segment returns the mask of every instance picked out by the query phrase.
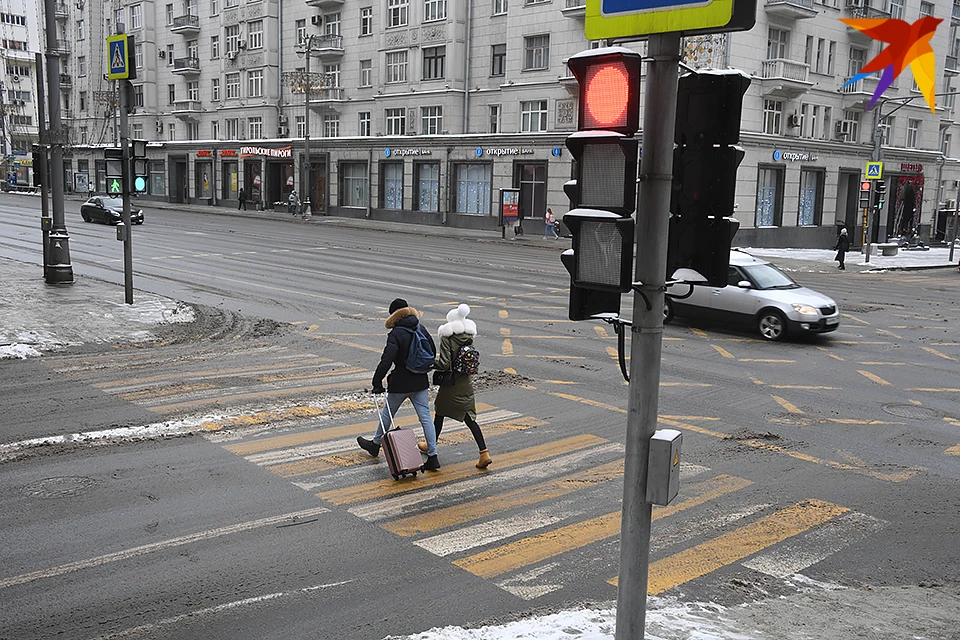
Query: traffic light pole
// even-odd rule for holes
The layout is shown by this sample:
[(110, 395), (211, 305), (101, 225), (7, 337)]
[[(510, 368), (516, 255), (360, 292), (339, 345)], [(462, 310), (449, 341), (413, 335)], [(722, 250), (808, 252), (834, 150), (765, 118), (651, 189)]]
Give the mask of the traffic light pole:
[(123, 173), (122, 186), (122, 195), (123, 255), (125, 300), (126, 304), (133, 304), (132, 241), (132, 230), (130, 208), (130, 201), (133, 181), (130, 150), (130, 143), (128, 135), (128, 120), (130, 80), (119, 80), (118, 85), (120, 97), (120, 144), (122, 152), (122, 169)]
[(631, 348), (630, 379), (621, 528), (616, 631), (615, 640), (635, 640), (644, 638), (652, 509), (652, 504), (646, 501), (646, 491), (650, 440), (657, 427), (665, 279), (680, 53), (680, 33), (649, 35), (647, 85), (644, 118), (639, 199), (636, 216), (636, 279), (643, 296), (634, 296)]

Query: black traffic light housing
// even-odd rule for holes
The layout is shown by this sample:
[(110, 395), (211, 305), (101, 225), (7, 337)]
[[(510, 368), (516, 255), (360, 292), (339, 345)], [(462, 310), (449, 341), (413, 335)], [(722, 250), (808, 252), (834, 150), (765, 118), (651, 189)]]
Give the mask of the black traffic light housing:
[(131, 191), (134, 193), (145, 193), (147, 190), (148, 178), (148, 162), (146, 158), (146, 147), (147, 141), (144, 139), (130, 139), (131, 160)]
[(867, 180), (861, 182), (859, 196), (859, 208), (864, 209), (869, 208), (870, 204), (871, 190), (871, 181), (865, 181)]
[(561, 254), (561, 261), (571, 274), (571, 281), (568, 308), (568, 318), (573, 321), (580, 321), (594, 319), (598, 316), (605, 316), (614, 317), (619, 315), (622, 294), (618, 291), (612, 291), (584, 288), (573, 284), (573, 274), (576, 267), (576, 261), (573, 249), (568, 249)]
[(108, 195), (115, 196), (120, 196), (125, 192), (124, 183), (123, 158), (123, 151), (119, 148), (104, 148), (106, 184)]
[(564, 186), (572, 208), (586, 208), (610, 211), (626, 217), (636, 210), (638, 161), (638, 139), (631, 137), (625, 137), (610, 131), (585, 131), (572, 134), (566, 139), (566, 145), (576, 160), (575, 178)]
[(876, 194), (876, 205), (878, 210), (882, 208), (884, 204), (887, 187), (886, 183), (881, 180), (876, 181), (876, 186), (875, 190)]

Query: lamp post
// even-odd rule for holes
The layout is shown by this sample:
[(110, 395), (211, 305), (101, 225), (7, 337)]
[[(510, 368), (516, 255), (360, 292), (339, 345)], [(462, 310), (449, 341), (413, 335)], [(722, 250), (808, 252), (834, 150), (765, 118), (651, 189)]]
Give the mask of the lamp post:
[(310, 71), (310, 57), (318, 49), (314, 49), (314, 43), (319, 41), (320, 36), (316, 34), (308, 34), (303, 42), (296, 46), (297, 57), (305, 58), (305, 75), (301, 85), (304, 89), (305, 99), (305, 107), (304, 122), (305, 126), (304, 137), (304, 167), (301, 167), (301, 188), (304, 192), (303, 211), (303, 219), (310, 219), (312, 212), (311, 192), (312, 188), (312, 167), (310, 145), (310, 97), (313, 90), (313, 78)]

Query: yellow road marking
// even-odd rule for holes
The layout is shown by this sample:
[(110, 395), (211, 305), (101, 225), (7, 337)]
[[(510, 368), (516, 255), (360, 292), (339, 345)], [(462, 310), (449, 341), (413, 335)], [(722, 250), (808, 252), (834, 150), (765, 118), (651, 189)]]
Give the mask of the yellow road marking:
[(317, 334), (308, 334), (312, 337), (316, 339), (325, 341), (362, 350), (378, 353), (382, 353), (382, 348), (374, 347), (348, 341), (333, 338), (327, 335)]
[(231, 427), (246, 427), (298, 418), (306, 418), (346, 411), (356, 411), (371, 408), (373, 403), (349, 401), (340, 401), (323, 408), (311, 406), (299, 406), (289, 407), (278, 410), (265, 411), (229, 417), (211, 421), (206, 421), (200, 424), (200, 428), (209, 431), (217, 431)]
[(603, 338), (608, 338), (610, 337), (605, 328), (601, 326), (594, 326), (594, 330), (598, 337)]
[(903, 339), (903, 337), (899, 335), (888, 330), (878, 328), (877, 331), (879, 333), (889, 335), (898, 339)]
[(847, 511), (847, 508), (818, 500), (807, 500), (777, 512), (748, 525), (720, 536), (710, 541), (655, 562), (649, 567), (648, 594), (655, 595), (708, 574), (716, 570), (745, 558), (761, 550), (826, 522)]
[(553, 384), (564, 385), (578, 385), (579, 383), (574, 382), (570, 381), (556, 380), (545, 380), (544, 382)]
[(363, 372), (365, 368), (348, 368), (325, 372), (319, 372), (300, 374), (290, 374), (282, 373), (258, 377), (257, 380), (264, 383), (292, 380), (317, 379)]
[(722, 439), (729, 437), (729, 435), (727, 434), (710, 430), (694, 425), (669, 418), (664, 416), (660, 416), (658, 421), (669, 426), (686, 429), (692, 431), (717, 438)]
[(513, 509), (557, 498), (622, 476), (624, 469), (624, 461), (620, 460), (592, 468), (585, 472), (579, 472), (536, 485), (515, 490), (504, 494), (489, 496), (482, 499), (400, 519), (383, 525), (385, 529), (401, 536), (412, 536), (454, 526)]
[[(511, 543), (454, 561), (454, 564), (482, 578), (490, 578), (558, 555), (619, 534), (622, 514), (617, 511), (593, 519), (573, 524)], [(749, 485), (750, 481), (730, 476), (719, 476), (709, 481), (693, 486), (700, 494), (670, 506), (652, 511), (654, 520), (671, 515), (679, 511), (696, 506)]]
[(843, 317), (848, 318), (856, 322), (858, 322), (864, 325), (868, 325), (872, 324), (868, 322), (848, 313), (843, 313), (842, 315)]
[(513, 355), (513, 346), (511, 340), (508, 338), (503, 340), (501, 350), (501, 354), (505, 356), (509, 356)]
[[(318, 429), (277, 436), (261, 438), (251, 441), (225, 445), (223, 448), (239, 455), (247, 455), (289, 448), (317, 442), (342, 438), (373, 431), (378, 426), (378, 421), (365, 422)], [(419, 418), (415, 414), (394, 418), (398, 426), (406, 426), (419, 423)], [(478, 413), (497, 409), (497, 407), (484, 403), (476, 403), (476, 409)], [(373, 403), (357, 403), (356, 409), (365, 409), (373, 407)], [(333, 405), (325, 411), (332, 412), (337, 405)], [(351, 408), (341, 404), (338, 408)], [(303, 410), (308, 408), (304, 407), (293, 410)], [(320, 415), (316, 413), (310, 414), (304, 415)]]
[(661, 387), (710, 387), (714, 385), (707, 383), (702, 383), (680, 382), (667, 382), (661, 381), (660, 384)]
[[(610, 357), (618, 361), (619, 355), (618, 349), (610, 346), (604, 348), (606, 352)], [(629, 356), (625, 353), (625, 358), (628, 362)]]
[(743, 362), (747, 362), (770, 363), (793, 363), (797, 361), (790, 359), (760, 359), (746, 358), (742, 358), (738, 361)]
[(790, 413), (800, 414), (804, 414), (804, 412), (794, 405), (785, 399), (779, 396), (771, 395), (774, 400)]
[(950, 356), (930, 347), (922, 346), (921, 345), (921, 349), (929, 353), (954, 362), (958, 362), (958, 359)]
[(945, 450), (944, 454), (954, 456), (960, 456), (960, 444), (951, 447)]
[(314, 385), (281, 389), (273, 389), (257, 392), (228, 395), (164, 405), (145, 407), (152, 412), (161, 414), (187, 411), (210, 405), (220, 407), (231, 406), (235, 403), (261, 399), (267, 401), (275, 401), (281, 397), (299, 395), (306, 396), (332, 390), (355, 389), (359, 391), (365, 386), (366, 382), (355, 380), (348, 380), (322, 385)]
[(835, 359), (836, 360), (841, 361), (845, 360), (843, 358), (834, 354), (830, 352), (825, 348), (820, 346), (816, 348), (824, 352), (830, 357)]
[(916, 475), (918, 469), (909, 469), (903, 472), (894, 474), (888, 474), (877, 472), (851, 464), (847, 464), (819, 458), (805, 454), (788, 450), (775, 445), (755, 440), (748, 440), (743, 443), (756, 448), (783, 454), (804, 461), (822, 465), (841, 470), (846, 470), (882, 480), (893, 482), (898, 482), (906, 480)]
[(836, 390), (840, 388), (829, 386), (807, 385), (769, 385), (771, 388), (780, 389), (814, 390)]
[(505, 309), (500, 309), (498, 313), (500, 319), (507, 319), (509, 314), (507, 310)]
[(517, 373), (515, 369), (511, 368), (504, 368), (503, 370), (504, 372), (509, 374), (516, 375)]
[(749, 376), (749, 379), (757, 385), (764, 385), (765, 383), (753, 376)]
[(866, 371), (862, 370), (857, 370), (860, 374), (866, 377), (875, 383), (887, 386), (892, 386), (892, 384), (876, 375)]
[(909, 388), (904, 391), (919, 392), (935, 392), (933, 393), (941, 392), (956, 393), (960, 393), (960, 388)]
[(733, 359), (734, 357), (730, 352), (715, 344), (709, 345), (715, 350), (722, 356), (725, 358)]
[(167, 397), (189, 392), (207, 390), (216, 388), (216, 385), (208, 383), (198, 383), (194, 384), (186, 384), (152, 388), (141, 391), (119, 394), (118, 397), (124, 400), (133, 401)]
[(511, 332), (510, 328), (505, 327), (501, 327), (500, 330), (500, 334), (503, 336), (510, 336)]
[(281, 371), (287, 370), (291, 367), (307, 366), (318, 364), (327, 364), (333, 362), (330, 358), (311, 358), (299, 360), (292, 358), (277, 362), (272, 366), (257, 366), (191, 371), (170, 372), (153, 376), (134, 378), (125, 378), (95, 383), (91, 385), (96, 388), (109, 389), (115, 387), (121, 387), (182, 378), (195, 379), (206, 376), (212, 376), (223, 377), (228, 375), (255, 372), (267, 373), (274, 370)]
[(626, 409), (584, 398), (560, 392), (547, 392), (548, 394), (565, 399), (570, 400), (599, 408), (603, 408), (620, 413), (627, 413)]
[(690, 327), (690, 329), (693, 333), (699, 337), (706, 339), (708, 337), (706, 333), (700, 329), (694, 327)]
[(864, 366), (910, 366), (915, 363), (903, 362), (898, 362), (876, 361), (866, 361), (858, 363)]
[(383, 497), (396, 495), (423, 488), (475, 476), (479, 473), (495, 473), (500, 470), (587, 448), (608, 441), (588, 433), (513, 452), (498, 454), (496, 460), (496, 471), (478, 471), (473, 461), (461, 463), (443, 467), (442, 473), (421, 475), (403, 482), (387, 479), (316, 493), (317, 497), (337, 505), (344, 505)]

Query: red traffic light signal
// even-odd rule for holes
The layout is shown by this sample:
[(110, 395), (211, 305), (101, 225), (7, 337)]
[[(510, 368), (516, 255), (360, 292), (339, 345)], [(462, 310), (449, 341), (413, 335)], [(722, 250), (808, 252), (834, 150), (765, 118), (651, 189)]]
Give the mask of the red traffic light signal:
[(639, 110), (640, 76), (642, 60), (639, 54), (623, 47), (610, 47), (581, 52), (571, 57), (567, 64), (579, 83), (579, 99), (578, 130), (603, 130), (614, 131), (630, 136), (639, 129)]
[(869, 181), (863, 181), (860, 186), (860, 190), (863, 191), (870, 191), (871, 187), (871, 182)]

